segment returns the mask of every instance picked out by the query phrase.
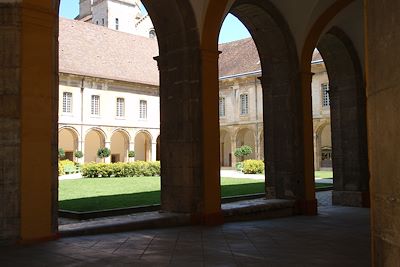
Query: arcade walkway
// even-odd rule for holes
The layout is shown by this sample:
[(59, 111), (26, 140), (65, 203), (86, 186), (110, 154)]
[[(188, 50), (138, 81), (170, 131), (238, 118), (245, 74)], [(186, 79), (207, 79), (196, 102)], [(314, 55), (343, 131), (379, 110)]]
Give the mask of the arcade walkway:
[(370, 249), (369, 210), (360, 208), (320, 206), (318, 216), (310, 217), (302, 216), (268, 220), (230, 223), (216, 227), (185, 227), (165, 229), (139, 231), (115, 234), (64, 238), (56, 241), (23, 247), (0, 248), (0, 266), (140, 266), (188, 266), (192, 267), (201, 266), (297, 266), (338, 266), (343, 267), (370, 266)]

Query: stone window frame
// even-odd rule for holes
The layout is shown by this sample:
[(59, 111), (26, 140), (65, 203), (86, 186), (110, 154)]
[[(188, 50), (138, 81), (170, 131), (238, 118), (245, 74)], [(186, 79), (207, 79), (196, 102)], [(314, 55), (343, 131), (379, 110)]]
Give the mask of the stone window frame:
[(116, 100), (116, 117), (119, 118), (124, 118), (125, 116), (125, 98), (121, 97), (117, 97)]
[(329, 88), (329, 83), (327, 82), (321, 84), (321, 95), (322, 107), (330, 107), (330, 103)]
[(148, 101), (143, 99), (139, 101), (139, 119), (144, 120), (148, 119), (147, 118), (147, 105), (148, 107), (147, 103)]
[(62, 112), (64, 113), (71, 114), (73, 111), (73, 93), (71, 92), (66, 91), (64, 92), (63, 93)]
[(91, 113), (89, 113), (93, 116), (100, 116), (100, 95), (91, 95)]
[(226, 98), (224, 96), (220, 96), (219, 99), (219, 117), (225, 117), (226, 115)]
[(240, 107), (240, 114), (241, 116), (245, 116), (249, 114), (249, 95), (246, 91), (246, 93), (241, 93), (239, 97)]

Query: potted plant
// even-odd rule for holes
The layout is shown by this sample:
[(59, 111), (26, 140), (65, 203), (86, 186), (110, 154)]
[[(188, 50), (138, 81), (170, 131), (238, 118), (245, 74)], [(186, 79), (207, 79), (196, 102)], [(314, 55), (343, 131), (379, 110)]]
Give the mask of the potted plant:
[(130, 162), (133, 161), (134, 161), (135, 153), (135, 151), (128, 151), (128, 157)]
[(97, 152), (98, 159), (99, 158), (103, 160), (105, 158), (109, 157), (111, 153), (110, 149), (106, 147), (101, 147), (103, 148), (99, 148)]

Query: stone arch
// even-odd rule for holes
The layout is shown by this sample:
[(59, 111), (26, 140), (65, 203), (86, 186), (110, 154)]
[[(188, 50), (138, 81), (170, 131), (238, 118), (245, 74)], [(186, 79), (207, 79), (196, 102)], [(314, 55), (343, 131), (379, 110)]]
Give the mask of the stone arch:
[(129, 136), (128, 132), (123, 129), (117, 129), (112, 132), (110, 140), (111, 158), (111, 162), (127, 162), (128, 160), (128, 152), (130, 140), (130, 136)]
[(326, 121), (322, 123), (321, 123), (315, 131), (315, 170), (319, 170), (322, 168), (331, 168), (332, 164), (331, 159), (332, 161), (331, 153), (328, 158), (325, 156), (324, 158), (323, 151), (328, 154), (328, 150), (330, 150), (330, 154), (332, 150), (331, 134), (331, 130), (330, 121)]
[[(160, 1), (142, 0), (153, 22), (157, 37), (160, 55), (156, 57), (160, 73), (160, 134), (161, 138), (160, 147), (160, 158), (162, 162), (161, 171), (161, 205), (163, 210), (196, 214), (197, 218), (202, 219), (204, 212), (214, 214), (220, 211), (220, 202), (209, 201), (220, 197), (209, 197), (219, 193), (219, 186), (218, 179), (204, 174), (204, 164), (205, 150), (213, 153), (207, 153), (208, 158), (215, 157), (215, 167), (218, 163), (218, 139), (210, 138), (210, 142), (205, 138), (203, 115), (205, 108), (203, 104), (205, 98), (201, 81), (202, 74), (201, 67), (200, 37), (196, 18), (190, 0), (166, 0)], [(218, 129), (218, 117), (216, 121), (206, 121), (215, 124), (211, 129)], [(219, 175), (219, 170), (215, 168), (215, 175)], [(185, 185), (185, 190), (182, 190), (182, 185)]]
[(259, 143), (259, 158), (260, 160), (264, 160), (264, 153), (265, 149), (264, 140), (264, 132), (265, 131), (261, 130), (258, 137)]
[(220, 163), (221, 167), (232, 167), (232, 157), (234, 157), (232, 149), (231, 138), (232, 135), (228, 129), (220, 129)]
[[(261, 83), (263, 88), (264, 145), (266, 172), (266, 192), (267, 198), (282, 198), (304, 200), (305, 194), (303, 159), (303, 140), (302, 136), (300, 88), (299, 65), (295, 41), (285, 20), (276, 7), (268, 0), (259, 1), (255, 0), (237, 0), (232, 6), (230, 12), (234, 15), (246, 26), (253, 38), (259, 53), (262, 71)], [(316, 208), (315, 198), (312, 204)]]
[(329, 89), (331, 116), (334, 181), (333, 203), (341, 205), (360, 206), (368, 205), (369, 191), (368, 157), (367, 144), (366, 111), (366, 97), (365, 88), (361, 65), (358, 55), (349, 37), (339, 27), (333, 27), (320, 38), (317, 47), (321, 54), (326, 66), (330, 83)]
[(97, 150), (101, 147), (105, 147), (106, 137), (105, 132), (98, 128), (91, 128), (86, 132), (85, 139), (84, 157), (84, 161), (85, 163), (92, 162), (98, 162), (99, 160), (97, 156)]
[(65, 152), (65, 159), (67, 159), (73, 161), (75, 160), (74, 152), (78, 150), (79, 144), (78, 146), (79, 135), (78, 131), (73, 127), (66, 127), (68, 126), (59, 128), (58, 133), (58, 148), (63, 148)]
[(151, 153), (152, 137), (150, 133), (146, 131), (142, 130), (135, 135), (134, 143), (135, 145), (135, 160), (140, 161), (150, 161), (151, 159)]
[(256, 136), (255, 131), (247, 127), (243, 127), (238, 129), (235, 135), (236, 148), (245, 145), (250, 146), (252, 149), (252, 153), (244, 158), (244, 160), (249, 159), (255, 159), (256, 143)]

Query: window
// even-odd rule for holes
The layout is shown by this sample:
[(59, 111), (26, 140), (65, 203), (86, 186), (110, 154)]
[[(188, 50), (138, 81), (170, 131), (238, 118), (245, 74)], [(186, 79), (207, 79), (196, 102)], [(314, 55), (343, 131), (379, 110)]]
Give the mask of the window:
[(115, 29), (118, 30), (119, 30), (119, 20), (117, 17), (115, 20)]
[(116, 105), (117, 103), (116, 110), (116, 116), (119, 117), (124, 117), (125, 115), (125, 99), (123, 98), (117, 98), (117, 100)]
[(219, 100), (219, 115), (220, 117), (224, 117), (225, 115), (225, 99), (224, 97), (220, 97)]
[(147, 101), (143, 100), (140, 100), (140, 107), (139, 118), (142, 119), (146, 119), (147, 117)]
[(70, 92), (63, 92), (63, 98), (62, 109), (63, 113), (72, 113), (72, 93)]
[(149, 32), (149, 38), (153, 38), (152, 39), (156, 37), (156, 33), (154, 29), (151, 29)]
[(240, 114), (243, 115), (247, 115), (248, 113), (248, 107), (249, 109), (248, 100), (248, 94), (241, 94), (240, 97)]
[(100, 115), (100, 96), (96, 95), (92, 95), (91, 98), (91, 115)]
[(330, 106), (329, 91), (329, 87), (328, 83), (323, 83), (325, 84), (321, 84), (322, 94), (322, 105), (323, 107), (327, 107)]

